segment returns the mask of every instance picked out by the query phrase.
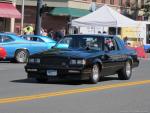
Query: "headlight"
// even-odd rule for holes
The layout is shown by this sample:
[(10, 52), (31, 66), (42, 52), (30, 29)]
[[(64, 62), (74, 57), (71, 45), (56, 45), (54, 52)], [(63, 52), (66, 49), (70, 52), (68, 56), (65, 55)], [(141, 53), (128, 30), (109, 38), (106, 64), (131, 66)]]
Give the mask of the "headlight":
[(35, 63), (40, 63), (40, 59), (38, 57), (36, 60), (35, 58)]
[(30, 63), (34, 63), (34, 59), (32, 58), (27, 61)]
[(86, 61), (82, 59), (83, 60), (79, 60), (74, 59), (70, 60), (70, 64), (73, 65), (77, 64), (78, 65), (85, 65), (86, 63)]
[(38, 58), (31, 58), (31, 60), (30, 58), (28, 62), (31, 63), (40, 63), (40, 59)]
[(77, 60), (77, 64), (81, 64), (84, 65), (86, 64), (86, 61), (84, 60)]
[(72, 65), (77, 64), (76, 60), (72, 60), (71, 59), (70, 64), (74, 64)]

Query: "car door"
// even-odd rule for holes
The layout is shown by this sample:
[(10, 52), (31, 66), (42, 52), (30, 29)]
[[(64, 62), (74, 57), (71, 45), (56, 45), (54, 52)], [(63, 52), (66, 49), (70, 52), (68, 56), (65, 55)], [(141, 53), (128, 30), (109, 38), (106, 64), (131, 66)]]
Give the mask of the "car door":
[(7, 57), (10, 58), (14, 57), (15, 49), (16, 51), (16, 45), (15, 47), (16, 44), (14, 39), (10, 36), (4, 35), (0, 35), (0, 46), (4, 47), (7, 53)]
[(37, 53), (48, 50), (49, 49), (47, 44), (42, 40), (38, 37), (30, 37), (31, 41), (30, 39), (31, 43), (32, 41), (30, 49), (32, 52), (31, 51), (32, 54)]
[(103, 74), (106, 75), (112, 74), (116, 73), (116, 72), (119, 68), (120, 70), (121, 64), (120, 65), (121, 55), (117, 44), (115, 39), (113, 38), (115, 37), (107, 36), (104, 38), (103, 48), (104, 50), (104, 54), (102, 62), (103, 62), (103, 69), (104, 67), (103, 72)]

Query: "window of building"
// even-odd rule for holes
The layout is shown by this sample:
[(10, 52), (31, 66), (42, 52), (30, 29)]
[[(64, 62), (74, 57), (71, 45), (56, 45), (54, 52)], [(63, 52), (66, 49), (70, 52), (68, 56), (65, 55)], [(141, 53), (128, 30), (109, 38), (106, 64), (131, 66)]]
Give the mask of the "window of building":
[(96, 0), (92, 0), (92, 2), (96, 2)]
[(130, 0), (126, 0), (126, 6), (129, 7), (130, 7)]
[(122, 6), (123, 5), (123, 1), (121, 0), (119, 0), (119, 6)]
[(105, 0), (101, 0), (102, 3), (105, 3)]
[(110, 4), (114, 5), (114, 0), (110, 0)]
[(141, 8), (144, 8), (144, 0), (141, 0)]

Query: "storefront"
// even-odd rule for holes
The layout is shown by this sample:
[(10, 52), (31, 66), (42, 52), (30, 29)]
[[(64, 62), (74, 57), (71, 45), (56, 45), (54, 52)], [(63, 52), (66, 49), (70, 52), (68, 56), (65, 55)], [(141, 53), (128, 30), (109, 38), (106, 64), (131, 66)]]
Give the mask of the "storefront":
[(20, 19), (21, 18), (21, 14), (20, 13), (13, 5), (14, 4), (8, 3), (0, 3), (0, 32), (10, 32), (10, 24), (11, 20), (10, 22), (11, 18), (16, 18)]

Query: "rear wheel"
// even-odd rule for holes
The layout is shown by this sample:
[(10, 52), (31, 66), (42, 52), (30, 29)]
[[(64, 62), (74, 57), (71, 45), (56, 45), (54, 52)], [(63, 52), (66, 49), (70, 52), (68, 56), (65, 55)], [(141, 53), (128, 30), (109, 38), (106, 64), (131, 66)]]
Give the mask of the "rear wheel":
[(17, 50), (15, 54), (15, 58), (16, 62), (20, 63), (24, 63), (27, 62), (29, 54), (30, 53), (26, 50)]
[(98, 64), (94, 64), (92, 68), (92, 72), (90, 78), (90, 82), (94, 84), (95, 84), (99, 81), (100, 75), (99, 65)]
[(131, 78), (132, 72), (132, 68), (130, 60), (129, 62), (128, 60), (125, 64), (124, 68), (119, 71), (118, 74), (118, 78), (121, 80), (129, 80)]

